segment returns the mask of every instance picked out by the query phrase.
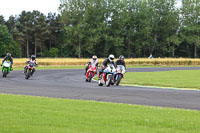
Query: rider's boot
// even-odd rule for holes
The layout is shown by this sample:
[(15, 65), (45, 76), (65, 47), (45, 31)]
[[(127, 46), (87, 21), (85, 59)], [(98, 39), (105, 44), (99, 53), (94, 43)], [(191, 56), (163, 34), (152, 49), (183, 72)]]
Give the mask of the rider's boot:
[(24, 73), (23, 71), (24, 75), (27, 71), (27, 67), (28, 66), (24, 67)]

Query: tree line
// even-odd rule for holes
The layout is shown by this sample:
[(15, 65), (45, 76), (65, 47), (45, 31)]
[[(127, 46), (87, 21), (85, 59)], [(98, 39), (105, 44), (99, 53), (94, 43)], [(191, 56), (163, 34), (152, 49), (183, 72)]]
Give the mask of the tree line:
[(38, 11), (28, 12), (24, 11), (17, 16), (10, 16), (8, 20), (6, 21), (3, 16), (0, 16), (0, 57), (4, 56), (6, 52), (10, 52), (16, 57), (28, 57), (32, 54), (34, 54), (38, 57), (90, 57), (95, 54), (99, 57), (106, 57), (111, 53), (117, 56), (122, 55), (126, 57), (147, 57), (151, 54), (155, 57), (190, 57), (195, 58), (200, 56), (200, 0), (182, 0), (182, 5), (179, 9), (176, 5), (176, 0), (61, 0), (61, 4), (59, 8), (61, 14), (49, 13), (47, 16)]

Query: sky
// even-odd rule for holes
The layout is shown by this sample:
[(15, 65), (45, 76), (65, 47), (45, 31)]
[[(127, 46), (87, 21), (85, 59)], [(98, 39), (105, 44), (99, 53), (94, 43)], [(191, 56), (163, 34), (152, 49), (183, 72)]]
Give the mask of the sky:
[(176, 6), (180, 8), (181, 6), (182, 5), (181, 0), (176, 0)]
[(21, 12), (25, 10), (26, 11), (30, 11), (37, 10), (46, 15), (50, 12), (59, 14), (58, 13), (58, 8), (60, 4), (60, 0), (0, 0), (0, 15), (3, 15), (5, 20), (8, 20), (11, 15), (13, 15), (13, 16), (21, 14)]

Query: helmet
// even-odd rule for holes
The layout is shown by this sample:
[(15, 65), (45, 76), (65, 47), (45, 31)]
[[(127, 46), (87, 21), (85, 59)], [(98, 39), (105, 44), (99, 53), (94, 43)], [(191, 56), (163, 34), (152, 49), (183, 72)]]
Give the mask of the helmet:
[(94, 54), (92, 57), (93, 60), (96, 60), (97, 58), (96, 54), (95, 56)]
[(36, 56), (35, 55), (31, 55), (31, 59), (34, 60), (35, 60)]
[(6, 55), (7, 57), (11, 57), (11, 53), (7, 53)]
[(122, 55), (120, 55), (119, 58), (120, 60), (124, 60), (124, 56)]
[(110, 54), (108, 58), (110, 62), (113, 62), (115, 57), (114, 56), (113, 54)]

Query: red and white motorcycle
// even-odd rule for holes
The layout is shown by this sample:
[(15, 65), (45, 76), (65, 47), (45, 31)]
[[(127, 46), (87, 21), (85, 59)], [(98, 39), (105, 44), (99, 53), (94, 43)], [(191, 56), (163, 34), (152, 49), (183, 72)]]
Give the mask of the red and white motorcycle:
[(86, 82), (91, 82), (91, 81), (95, 74), (97, 70), (96, 66), (93, 64), (94, 65), (90, 65), (89, 68), (86, 73)]
[(113, 79), (114, 74), (116, 71), (116, 70), (113, 64), (111, 64), (107, 66), (104, 70), (100, 76), (99, 80), (98, 81), (98, 85), (101, 86), (104, 84), (108, 87), (109, 86), (114, 83), (114, 77)]

